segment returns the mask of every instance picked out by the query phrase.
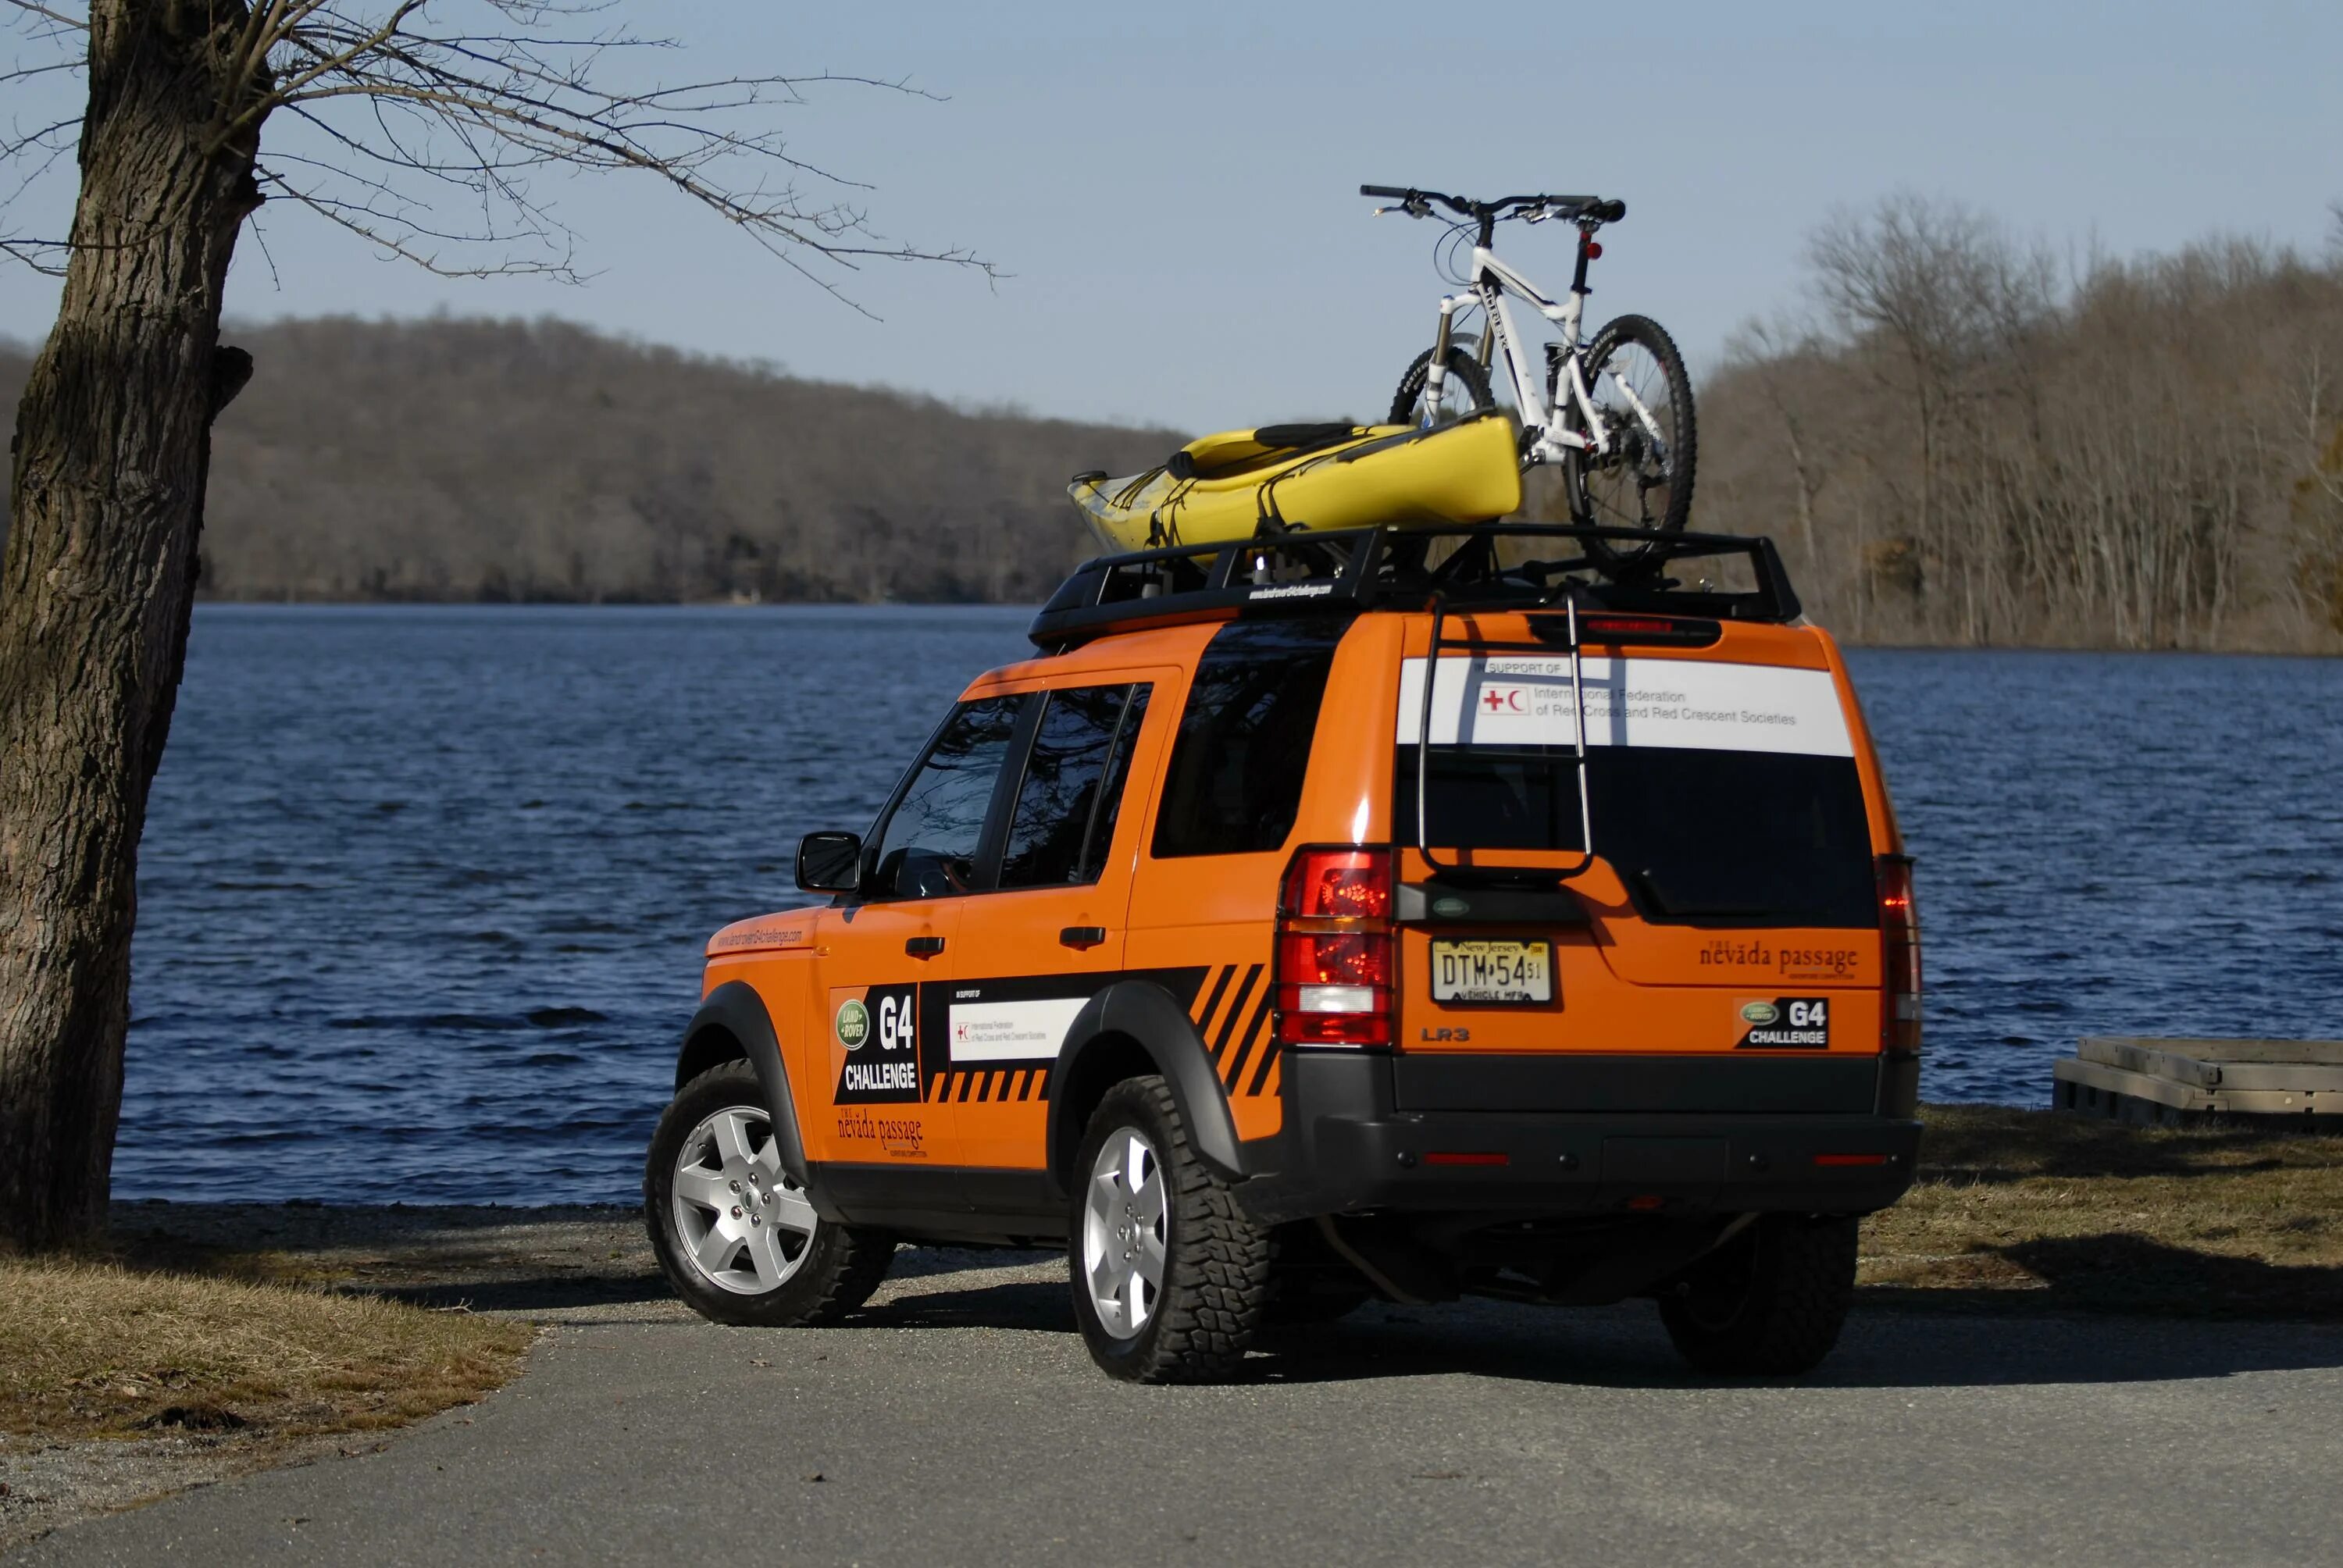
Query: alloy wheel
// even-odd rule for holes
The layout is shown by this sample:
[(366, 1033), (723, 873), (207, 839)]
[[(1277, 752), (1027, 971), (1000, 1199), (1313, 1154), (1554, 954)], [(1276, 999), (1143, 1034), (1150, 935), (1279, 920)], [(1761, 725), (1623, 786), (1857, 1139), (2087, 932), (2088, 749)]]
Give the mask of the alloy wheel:
[(705, 1118), (683, 1142), (673, 1172), (671, 1202), (676, 1232), (685, 1256), (711, 1284), (736, 1294), (759, 1295), (773, 1291), (795, 1274), (808, 1255), (819, 1221), (802, 1189), (781, 1171), (769, 1114), (759, 1108), (733, 1105)]
[(1162, 1292), (1168, 1241), (1168, 1204), (1162, 1165), (1150, 1141), (1136, 1128), (1123, 1126), (1110, 1134), (1092, 1164), (1086, 1193), (1081, 1256), (1084, 1284), (1101, 1326), (1119, 1341), (1136, 1338), (1151, 1320)]

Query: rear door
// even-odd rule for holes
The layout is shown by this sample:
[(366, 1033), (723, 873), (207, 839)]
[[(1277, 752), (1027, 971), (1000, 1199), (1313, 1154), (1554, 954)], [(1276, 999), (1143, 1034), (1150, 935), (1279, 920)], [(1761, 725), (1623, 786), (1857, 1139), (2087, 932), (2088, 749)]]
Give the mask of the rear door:
[[(1393, 801), (1404, 877), (1424, 890), (1403, 939), (1401, 1046), (1409, 1051), (1876, 1054), (1881, 969), (1873, 842), (1851, 732), (1837, 686), (1817, 643), (1795, 632), (1768, 632), (1694, 654), (1625, 648), (1583, 659), (1587, 800), (1581, 806), (1574, 736), (1576, 709), (1567, 654), (1503, 648), (1443, 649), (1433, 690), (1431, 755), (1418, 756), (1423, 660), (1408, 658), (1402, 673)], [(1556, 898), (1551, 874), (1581, 865), (1588, 823), (1595, 860)], [(1433, 855), (1426, 860), (1416, 832), (1418, 766), (1425, 770), (1423, 817)]]
[(1044, 1164), (1049, 1073), (1075, 1015), (1123, 966), (1136, 827), (1126, 819), (1125, 803), (1143, 801), (1161, 743), (1152, 695), (1173, 671), (1097, 672), (1030, 696), (1021, 765), (1011, 783), (1004, 823), (986, 876), (992, 890), (969, 901), (958, 940), (951, 988), (939, 1020), (944, 1040), (938, 1059), (942, 1094), (952, 1105), (963, 1164), (1039, 1168)]

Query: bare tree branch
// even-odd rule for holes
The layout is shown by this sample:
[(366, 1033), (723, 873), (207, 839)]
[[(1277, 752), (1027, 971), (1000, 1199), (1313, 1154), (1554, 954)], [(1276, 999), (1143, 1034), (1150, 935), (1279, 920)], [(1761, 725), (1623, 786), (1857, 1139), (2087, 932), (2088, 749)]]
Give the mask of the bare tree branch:
[(16, 10), (43, 19), (65, 30), (85, 33), (89, 29), (86, 17), (76, 17), (32, 0), (5, 0)]
[[(380, 249), (443, 276), (545, 275), (575, 282), (579, 237), (530, 183), (534, 174), (568, 168), (649, 176), (731, 226), (811, 283), (860, 311), (840, 281), (872, 259), (938, 262), (999, 276), (992, 265), (964, 248), (927, 246), (880, 234), (855, 196), (870, 186), (793, 150), (775, 117), (809, 106), (820, 88), (879, 90), (933, 101), (938, 97), (907, 80), (843, 73), (729, 75), (681, 82), (639, 76), (633, 65), (674, 55), (680, 44), (606, 23), (608, 0), (255, 0), (234, 38), (210, 145), (222, 150), (267, 126), (264, 194), (321, 216)], [(86, 27), (61, 0), (5, 0), (49, 29)], [(1, 163), (74, 127), (69, 122), (0, 144)], [(18, 65), (25, 75), (75, 67), (76, 61)], [(44, 248), (20, 239), (10, 254)]]

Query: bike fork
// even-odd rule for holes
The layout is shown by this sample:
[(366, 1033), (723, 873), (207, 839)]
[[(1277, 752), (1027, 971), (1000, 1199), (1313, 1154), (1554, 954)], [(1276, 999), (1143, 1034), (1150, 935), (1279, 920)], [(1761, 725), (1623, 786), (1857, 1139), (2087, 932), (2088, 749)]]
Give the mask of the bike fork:
[(1423, 424), (1426, 427), (1436, 423), (1446, 376), (1446, 360), (1451, 346), (1453, 317), (1460, 302), (1459, 297), (1451, 296), (1442, 298), (1433, 348), (1427, 365)]

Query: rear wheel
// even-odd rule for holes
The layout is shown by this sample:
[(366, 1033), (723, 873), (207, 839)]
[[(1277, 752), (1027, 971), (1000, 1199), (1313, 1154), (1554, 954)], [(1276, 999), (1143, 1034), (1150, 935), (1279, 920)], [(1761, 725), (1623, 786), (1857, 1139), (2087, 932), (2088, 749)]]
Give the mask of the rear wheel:
[[(1571, 514), (1581, 523), (1661, 533), (1683, 530), (1690, 514), (1696, 455), (1696, 427), (1689, 377), (1676, 346), (1657, 322), (1632, 314), (1607, 323), (1596, 336), (1584, 358), (1590, 393), (1611, 449), (1602, 454), (1574, 449), (1564, 465)], [(1588, 435), (1585, 417), (1565, 388), (1549, 387), (1549, 393), (1570, 400), (1574, 427)], [(1640, 547), (1618, 541), (1599, 542), (1596, 553), (1632, 556)]]
[(748, 1063), (735, 1060), (703, 1072), (679, 1090), (651, 1140), (645, 1177), (646, 1224), (663, 1271), (686, 1303), (711, 1321), (741, 1325), (795, 1326), (832, 1322), (862, 1304), (883, 1280), (897, 1244), (890, 1235), (820, 1220), (802, 1189), (783, 1171), (759, 1083)]
[(1790, 1215), (1766, 1215), (1691, 1268), (1673, 1291), (1660, 1296), (1660, 1315), (1676, 1349), (1695, 1369), (1719, 1375), (1789, 1376), (1813, 1370), (1835, 1345), (1853, 1299), (1857, 1257), (1857, 1220), (1851, 1218), (1814, 1219)]
[(1108, 1091), (1092, 1118), (1075, 1167), (1080, 1182), (1072, 1199), (1071, 1270), (1076, 1318), (1095, 1362), (1114, 1377), (1142, 1382), (1222, 1382), (1235, 1373), (1257, 1328), (1269, 1293), (1272, 1240), (1239, 1210), (1231, 1189), (1194, 1155), (1170, 1091), (1160, 1075), (1125, 1081)]
[(1387, 423), (1423, 428), (1495, 407), (1488, 376), (1475, 359), (1462, 348), (1451, 347), (1445, 361), (1446, 369), (1439, 404), (1435, 407), (1427, 402), (1428, 370), (1433, 350), (1426, 349), (1412, 362), (1396, 388)]

